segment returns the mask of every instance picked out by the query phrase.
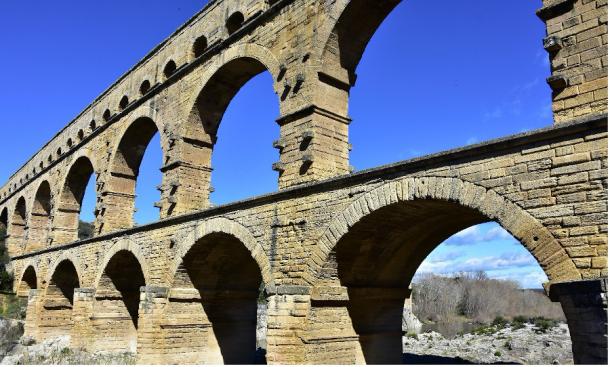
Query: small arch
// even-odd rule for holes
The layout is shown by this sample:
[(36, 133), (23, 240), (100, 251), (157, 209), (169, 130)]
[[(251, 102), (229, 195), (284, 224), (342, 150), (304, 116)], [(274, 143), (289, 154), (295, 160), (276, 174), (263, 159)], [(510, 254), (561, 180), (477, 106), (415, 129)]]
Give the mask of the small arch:
[(151, 88), (151, 84), (149, 80), (144, 80), (141, 84), (139, 90), (141, 95), (144, 96)]
[(52, 163), (53, 159), (52, 155), (50, 154), (47, 159), (47, 160), (49, 164)]
[(129, 99), (127, 95), (124, 95), (121, 99), (119, 103), (119, 107), (122, 111), (123, 110), (129, 105)]
[(239, 12), (235, 12), (227, 19), (226, 23), (226, 27), (229, 35), (233, 34), (234, 33), (241, 28), (243, 24), (245, 19), (243, 14), (242, 13), (238, 11)]
[(177, 66), (174, 60), (169, 60), (165, 66), (163, 70), (163, 73), (166, 79), (170, 77), (176, 72), (177, 68)]
[(97, 128), (96, 122), (95, 120), (91, 120), (89, 124), (89, 128), (91, 132), (95, 131)]
[(208, 41), (206, 37), (204, 36), (199, 36), (195, 41), (193, 45), (193, 54), (194, 58), (198, 58), (199, 57), (207, 50), (208, 46)]
[(62, 336), (70, 336), (74, 321), (73, 317), (74, 295), (74, 290), (80, 287), (80, 278), (75, 264), (70, 260), (66, 258), (57, 262), (51, 273), (42, 301), (42, 306), (39, 310), (40, 314), (40, 319), (45, 321), (38, 324), (38, 335), (41, 340)]
[(79, 129), (78, 134), (77, 132), (77, 136), (80, 142), (81, 141), (84, 139), (84, 133), (83, 129)]
[(33, 290), (38, 288), (38, 281), (37, 272), (33, 264), (28, 264), (23, 271), (20, 278), (16, 288), (16, 293), (19, 298), (26, 300), (29, 298), (29, 291)]
[(73, 140), (70, 138), (68, 138), (67, 143), (66, 143), (68, 147), (68, 148), (72, 148), (73, 146)]
[(58, 157), (59, 158), (63, 153), (61, 148), (62, 147), (58, 148), (56, 152)]
[(111, 112), (109, 109), (106, 109), (103, 114), (103, 117), (104, 121), (108, 122), (111, 118), (112, 117)]

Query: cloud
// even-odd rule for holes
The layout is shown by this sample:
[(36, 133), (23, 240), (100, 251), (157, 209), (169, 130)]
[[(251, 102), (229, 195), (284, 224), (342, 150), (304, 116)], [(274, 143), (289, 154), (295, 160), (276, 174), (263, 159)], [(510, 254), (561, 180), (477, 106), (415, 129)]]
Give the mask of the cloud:
[(461, 259), (457, 258), (451, 259), (447, 259), (443, 261), (425, 260), (418, 269), (418, 273), (451, 274), (461, 272), (492, 271), (504, 270), (534, 266), (538, 265), (535, 259), (529, 254), (519, 253), (514, 252), (512, 253), (505, 253), (498, 256), (492, 256), (474, 257), (466, 259)]
[(523, 288), (529, 289), (530, 288), (534, 288), (538, 289), (542, 288), (542, 284), (548, 281), (548, 278), (542, 269), (534, 269), (536, 270), (518, 271), (512, 271), (507, 273), (497, 274), (488, 274), (489, 277), (495, 279), (509, 280), (517, 283)]
[(455, 234), (443, 243), (450, 246), (466, 246), (475, 245), (479, 243), (506, 240), (517, 241), (508, 232), (499, 226), (495, 226), (487, 230), (482, 230), (480, 226), (472, 226)]
[(462, 257), (467, 253), (463, 251), (452, 251), (450, 252), (438, 254), (433, 256), (426, 261), (428, 261), (432, 263), (445, 262), (449, 260), (453, 260)]

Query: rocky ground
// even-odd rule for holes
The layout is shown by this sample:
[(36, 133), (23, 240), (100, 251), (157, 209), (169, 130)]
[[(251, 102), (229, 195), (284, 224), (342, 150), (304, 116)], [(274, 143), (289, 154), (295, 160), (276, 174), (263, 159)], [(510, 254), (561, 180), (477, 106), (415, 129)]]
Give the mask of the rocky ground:
[(135, 364), (135, 355), (131, 353), (88, 353), (81, 350), (76, 350), (69, 348), (70, 341), (69, 337), (60, 337), (48, 340), (39, 344), (34, 344), (32, 340), (27, 338), (23, 337), (23, 321), (0, 318), (0, 364), (5, 365), (84, 365), (126, 365)]
[(526, 324), (523, 328), (514, 330), (510, 327), (499, 328), (492, 332), (463, 334), (449, 339), (436, 332), (428, 332), (417, 335), (412, 334), (403, 338), (405, 362), (409, 363), (460, 364), (464, 363), (485, 364), (572, 364), (571, 342), (567, 325), (562, 323), (542, 333), (533, 324)]

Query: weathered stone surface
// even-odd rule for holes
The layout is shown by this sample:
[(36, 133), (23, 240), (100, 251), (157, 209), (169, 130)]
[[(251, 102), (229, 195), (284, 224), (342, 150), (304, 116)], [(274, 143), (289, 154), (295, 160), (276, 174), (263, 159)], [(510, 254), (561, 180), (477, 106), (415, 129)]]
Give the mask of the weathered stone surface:
[[(411, 275), (424, 258), (445, 238), (467, 227), (487, 221), (497, 221), (534, 255), (552, 283), (607, 277), (607, 108), (605, 101), (607, 2), (575, 0), (569, 10), (543, 10), (549, 36), (557, 36), (564, 48), (551, 52), (552, 74), (565, 76), (566, 88), (552, 91), (556, 126), (350, 174), (347, 111), (350, 87), (355, 83), (355, 69), (370, 37), (399, 1), (351, 0), (324, 2), (309, 0), (248, 1), (218, 0), (211, 3), (114, 84), (34, 156), (0, 190), (0, 225), (8, 227), (7, 245), (15, 278), (14, 291), (27, 302), (26, 335), (39, 340), (73, 335), (71, 345), (89, 350), (137, 354), (139, 363), (249, 363), (256, 359), (257, 300), (267, 298), (267, 363), (392, 363), (400, 360), (402, 311)], [(233, 96), (248, 79), (266, 70), (272, 74), (280, 105), (279, 136), (278, 192), (210, 209), (209, 205), (211, 158), (221, 117)], [(135, 228), (133, 221), (135, 185), (143, 149), (158, 130), (164, 155), (159, 222)], [(95, 176), (97, 202), (94, 238), (77, 241), (78, 218), (83, 190), (89, 177)]]

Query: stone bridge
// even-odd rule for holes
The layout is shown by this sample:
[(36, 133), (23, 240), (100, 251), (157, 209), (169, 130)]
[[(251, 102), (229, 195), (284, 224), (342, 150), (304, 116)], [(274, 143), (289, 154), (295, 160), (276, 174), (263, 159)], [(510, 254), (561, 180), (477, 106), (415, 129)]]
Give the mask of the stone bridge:
[[(348, 113), (349, 92), (356, 80), (355, 69), (371, 36), (399, 0), (219, 0), (211, 2), (117, 81), (42, 148), (0, 190), (0, 221), (6, 228), (15, 292), (27, 300), (26, 333), (38, 340), (69, 334), (73, 345), (95, 351), (137, 351), (139, 363), (250, 363), (254, 361), (257, 299), (265, 296), (268, 302), (267, 363), (392, 363), (401, 361), (401, 315), (410, 280), (423, 259), (443, 240), (469, 226), (489, 221), (497, 222), (532, 253), (550, 280), (546, 287), (552, 300), (561, 302), (569, 323), (576, 363), (606, 363), (607, 357), (607, 6), (606, 0), (545, 0), (537, 15), (546, 22), (548, 37), (543, 40), (552, 64), (551, 86), (555, 125), (538, 130), (352, 174), (349, 164)], [(211, 157), (224, 111), (242, 85), (264, 70), (272, 74), (280, 108), (280, 137), (273, 143), (278, 151), (278, 192), (218, 207), (209, 207)], [(133, 220), (135, 186), (145, 146), (158, 131), (164, 155), (159, 222), (135, 227)], [(92, 175), (97, 182), (94, 237), (78, 241), (78, 219), (86, 184)]]

